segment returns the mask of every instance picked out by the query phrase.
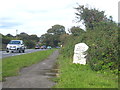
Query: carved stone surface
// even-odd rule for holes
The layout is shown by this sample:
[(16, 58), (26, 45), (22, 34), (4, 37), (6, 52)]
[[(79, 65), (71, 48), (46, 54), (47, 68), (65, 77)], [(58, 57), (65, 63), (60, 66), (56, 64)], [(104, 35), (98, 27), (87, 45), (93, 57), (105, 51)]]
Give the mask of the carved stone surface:
[(88, 54), (84, 53), (87, 51), (89, 47), (84, 43), (78, 43), (77, 45), (76, 43), (74, 50), (73, 63), (76, 63), (77, 65), (77, 63), (85, 65), (86, 64), (86, 60), (85, 56)]

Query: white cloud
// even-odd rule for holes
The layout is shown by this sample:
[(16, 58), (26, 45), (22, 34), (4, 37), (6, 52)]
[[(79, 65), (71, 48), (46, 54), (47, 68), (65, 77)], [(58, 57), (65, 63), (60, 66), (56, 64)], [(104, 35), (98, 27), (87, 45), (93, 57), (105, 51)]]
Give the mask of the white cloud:
[(72, 26), (76, 25), (80, 25), (72, 22), (75, 18), (75, 9), (73, 9), (73, 7), (77, 7), (77, 2), (82, 5), (86, 5), (87, 4), (94, 8), (94, 7), (99, 9), (100, 10), (105, 10), (105, 11), (108, 16), (112, 15), (114, 20), (117, 21), (118, 19), (117, 9), (118, 7), (118, 1), (112, 0), (2, 0), (0, 4), (0, 10), (1, 14), (0, 15), (0, 27), (1, 27), (2, 23), (3, 22), (4, 22), (10, 25), (14, 25), (11, 27), (7, 28), (0, 28), (0, 32), (0, 33), (5, 34), (11, 33), (11, 34), (15, 35), (16, 33), (16, 29), (18, 29), (18, 32), (25, 32), (29, 34), (36, 34), (39, 36), (45, 33), (52, 26), (56, 24), (60, 24), (66, 27), (66, 30)]

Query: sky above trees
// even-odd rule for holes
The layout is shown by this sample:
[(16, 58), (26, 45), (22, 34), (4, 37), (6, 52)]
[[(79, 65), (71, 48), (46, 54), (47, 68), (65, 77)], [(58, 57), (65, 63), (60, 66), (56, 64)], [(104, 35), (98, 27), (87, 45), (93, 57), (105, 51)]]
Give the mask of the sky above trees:
[(0, 33), (4, 34), (5, 35), (9, 33), (13, 35), (16, 35), (16, 28), (18, 31), (18, 33), (25, 32), (29, 34), (35, 34), (39, 36), (45, 33), (52, 26), (56, 24), (59, 24), (65, 26), (66, 30), (66, 31), (73, 26), (76, 26), (81, 25), (82, 28), (84, 28), (81, 24), (77, 23), (74, 22), (75, 18), (75, 14), (76, 10), (73, 8), (78, 6), (77, 5), (76, 3), (77, 3), (81, 5), (85, 5), (91, 8), (94, 8), (105, 11), (105, 13), (109, 18), (109, 16), (113, 16), (113, 20), (117, 22), (118, 20), (118, 1), (120, 0), (2, 0), (0, 4), (0, 13), (1, 11), (0, 18)]

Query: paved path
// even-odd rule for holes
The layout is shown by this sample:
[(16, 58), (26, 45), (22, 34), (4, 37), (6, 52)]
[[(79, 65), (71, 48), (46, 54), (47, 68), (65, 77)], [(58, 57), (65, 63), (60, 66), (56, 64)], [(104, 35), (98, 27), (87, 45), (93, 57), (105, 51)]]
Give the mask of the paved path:
[(50, 79), (54, 74), (55, 73), (51, 73), (50, 70), (52, 70), (54, 65), (59, 53), (57, 49), (51, 56), (46, 59), (42, 61), (37, 64), (35, 64), (29, 67), (24, 68), (20, 71), (20, 75), (18, 76), (8, 77), (4, 83), (3, 81), (3, 88), (50, 88), (57, 83), (51, 81)]

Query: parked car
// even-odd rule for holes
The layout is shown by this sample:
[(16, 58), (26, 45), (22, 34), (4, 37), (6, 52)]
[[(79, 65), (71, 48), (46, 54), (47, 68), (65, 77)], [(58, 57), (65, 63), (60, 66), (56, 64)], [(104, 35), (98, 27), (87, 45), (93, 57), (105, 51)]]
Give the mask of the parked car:
[(51, 49), (52, 47), (51, 46), (47, 46), (47, 49)]
[(37, 45), (36, 44), (35, 49), (40, 49), (40, 47), (41, 46)]
[(6, 49), (7, 54), (9, 52), (14, 52), (18, 51), (19, 53), (23, 52), (24, 53), (25, 52), (25, 48), (24, 43), (22, 40), (12, 40), (7, 44)]
[(46, 46), (44, 45), (39, 48), (43, 49), (46, 49)]
[(56, 48), (61, 48), (58, 46), (56, 46)]

